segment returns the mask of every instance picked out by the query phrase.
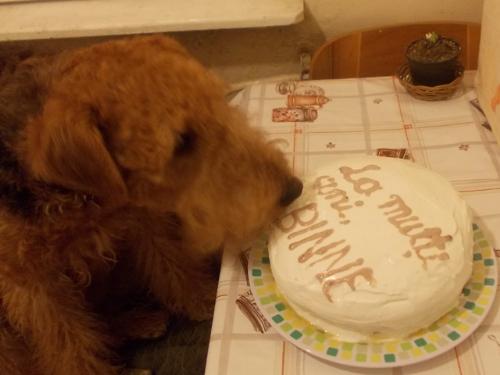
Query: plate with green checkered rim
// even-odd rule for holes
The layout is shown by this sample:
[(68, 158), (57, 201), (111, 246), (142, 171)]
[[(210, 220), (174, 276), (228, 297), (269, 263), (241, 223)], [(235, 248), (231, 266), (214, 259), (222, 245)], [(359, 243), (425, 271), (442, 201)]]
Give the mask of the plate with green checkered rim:
[(250, 254), (248, 273), (252, 292), (260, 309), (278, 333), (294, 345), (310, 354), (328, 361), (350, 366), (374, 368), (403, 366), (424, 361), (450, 350), (470, 336), (486, 317), (495, 297), (497, 282), (497, 268), (495, 254), (479, 227), (474, 224), (473, 272), (471, 278), (464, 288), (460, 298), (459, 306), (448, 313), (429, 327), (414, 334), (407, 339), (376, 343), (352, 343), (336, 340), (333, 335), (323, 332), (295, 313), (278, 291), (271, 271), (267, 247), (265, 243), (254, 248)]

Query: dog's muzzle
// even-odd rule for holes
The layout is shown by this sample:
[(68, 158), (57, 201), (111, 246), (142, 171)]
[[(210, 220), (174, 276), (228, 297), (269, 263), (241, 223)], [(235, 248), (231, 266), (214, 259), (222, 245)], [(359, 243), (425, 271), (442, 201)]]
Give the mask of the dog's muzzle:
[(295, 177), (291, 177), (285, 187), (285, 189), (279, 201), (280, 205), (284, 207), (290, 204), (301, 195), (303, 187), (302, 181)]

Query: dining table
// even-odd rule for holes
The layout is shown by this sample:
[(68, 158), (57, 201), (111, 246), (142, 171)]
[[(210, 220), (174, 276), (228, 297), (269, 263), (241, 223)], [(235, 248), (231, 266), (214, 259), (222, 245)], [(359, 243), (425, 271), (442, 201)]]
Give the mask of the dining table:
[[(313, 174), (316, 169), (344, 156), (367, 155), (404, 159), (428, 168), (446, 178), (470, 206), (474, 223), (481, 228), (489, 247), (485, 250), (498, 260), (500, 256), (500, 148), (478, 101), (475, 87), (477, 71), (465, 71), (460, 87), (449, 99), (434, 101), (421, 100), (410, 95), (395, 76), (319, 80), (289, 80), (254, 84), (243, 89), (230, 102), (244, 111), (251, 125), (261, 129), (268, 141), (283, 152), (295, 174), (300, 177)], [(303, 350), (279, 333), (267, 314), (260, 309), (249, 285), (248, 267), (249, 257), (253, 249), (249, 247), (238, 252), (228, 251), (223, 256), (205, 371), (205, 375), (322, 375), (363, 374), (496, 375), (500, 373), (500, 298), (493, 299), (490, 309), (478, 327), (462, 342), (437, 356), (400, 367), (382, 366), (348, 366), (320, 358)], [(495, 295), (499, 288), (497, 283), (491, 287)], [(415, 346), (415, 353), (422, 349)]]

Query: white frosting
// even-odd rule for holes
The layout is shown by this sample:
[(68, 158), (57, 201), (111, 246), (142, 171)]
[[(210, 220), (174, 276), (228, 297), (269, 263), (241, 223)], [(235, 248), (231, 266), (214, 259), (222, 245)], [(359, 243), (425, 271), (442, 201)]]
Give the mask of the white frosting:
[[(303, 195), (289, 207), (270, 237), (269, 248), (272, 271), (280, 291), (297, 313), (315, 325), (345, 341), (370, 341), (376, 339), (401, 338), (430, 325), (457, 305), (459, 296), (472, 271), (472, 226), (470, 210), (448, 181), (431, 171), (405, 160), (368, 156), (341, 159), (318, 171), (316, 177), (305, 179)], [(425, 228), (435, 232), (442, 249), (431, 245), (428, 238), (416, 238)], [(394, 195), (398, 195), (412, 212), (390, 212), (398, 209)], [(381, 168), (351, 173), (345, 169), (341, 172), (340, 167), (360, 169), (370, 165)], [(422, 224), (403, 235), (399, 230), (410, 224)], [(297, 259), (310, 248), (311, 256), (302, 262)], [(317, 275), (329, 270), (333, 272), (321, 281)], [(327, 282), (334, 284), (329, 290), (323, 290)], [(347, 197), (339, 203), (343, 190)], [(356, 181), (361, 191), (357, 192), (354, 188)], [(441, 228), (440, 236), (432, 228)], [(318, 192), (318, 184), (322, 185), (321, 196)], [(352, 281), (353, 290), (347, 282), (340, 281)], [(334, 229), (328, 237), (327, 229)], [(389, 202), (392, 206), (379, 207)], [(322, 176), (334, 177), (332, 181)], [(395, 221), (388, 222), (399, 214)], [(328, 224), (320, 225), (325, 219)], [(418, 217), (406, 221), (411, 216)]]

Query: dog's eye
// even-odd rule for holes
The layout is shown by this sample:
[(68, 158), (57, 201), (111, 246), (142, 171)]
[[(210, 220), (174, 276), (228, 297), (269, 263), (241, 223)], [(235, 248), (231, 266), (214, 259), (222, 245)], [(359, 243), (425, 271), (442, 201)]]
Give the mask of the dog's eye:
[(185, 155), (190, 153), (194, 150), (197, 138), (195, 133), (191, 130), (187, 130), (177, 136), (178, 137), (174, 152), (174, 155), (177, 156)]

